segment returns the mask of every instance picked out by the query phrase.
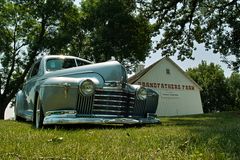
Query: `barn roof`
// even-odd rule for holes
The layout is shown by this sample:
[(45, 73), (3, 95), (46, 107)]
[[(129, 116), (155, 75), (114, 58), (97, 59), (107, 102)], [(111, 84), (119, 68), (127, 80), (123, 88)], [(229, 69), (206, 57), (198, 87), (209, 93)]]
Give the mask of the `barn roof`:
[(168, 57), (165, 57), (161, 59), (154, 63), (148, 67), (137, 73), (129, 78), (128, 79), (128, 83), (133, 84), (146, 74), (155, 66), (156, 66), (156, 64), (160, 63), (165, 60), (169, 61), (172, 64), (187, 78), (201, 90), (203, 89), (191, 78), (191, 77), (187, 75), (185, 71), (184, 71), (172, 60)]

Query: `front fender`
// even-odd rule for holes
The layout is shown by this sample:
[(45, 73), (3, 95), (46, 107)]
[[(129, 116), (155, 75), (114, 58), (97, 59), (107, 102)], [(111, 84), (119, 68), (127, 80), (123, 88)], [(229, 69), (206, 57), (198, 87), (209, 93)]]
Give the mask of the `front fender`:
[(96, 88), (100, 88), (103, 87), (104, 83), (103, 79), (100, 76), (96, 78), (94, 77), (83, 77), (79, 78), (65, 77), (56, 77), (47, 79), (40, 87), (40, 91), (39, 94), (43, 109), (44, 113), (49, 112), (47, 111), (64, 110), (72, 110), (76, 109), (77, 102), (79, 93), (79, 84), (84, 80), (88, 79), (93, 81), (96, 86)]
[(147, 94), (146, 107), (147, 105), (146, 112), (149, 113), (155, 113), (157, 109), (158, 106), (159, 96), (157, 92), (150, 88), (147, 88)]
[[(155, 113), (158, 105), (159, 96), (157, 92), (150, 88), (146, 88), (147, 90), (147, 97), (145, 103), (146, 107), (145, 109), (146, 113)], [(140, 88), (142, 87), (139, 85), (128, 85), (129, 91), (130, 89), (133, 93), (133, 90), (136, 94), (136, 91)]]

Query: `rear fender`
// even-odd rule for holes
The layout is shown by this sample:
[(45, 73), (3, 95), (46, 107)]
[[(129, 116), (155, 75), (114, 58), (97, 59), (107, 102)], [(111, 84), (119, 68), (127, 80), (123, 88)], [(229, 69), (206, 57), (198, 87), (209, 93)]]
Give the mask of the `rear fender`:
[(16, 103), (14, 109), (15, 114), (18, 116), (22, 114), (25, 110), (27, 110), (28, 107), (27, 106), (26, 96), (25, 95), (21, 89), (16, 95)]

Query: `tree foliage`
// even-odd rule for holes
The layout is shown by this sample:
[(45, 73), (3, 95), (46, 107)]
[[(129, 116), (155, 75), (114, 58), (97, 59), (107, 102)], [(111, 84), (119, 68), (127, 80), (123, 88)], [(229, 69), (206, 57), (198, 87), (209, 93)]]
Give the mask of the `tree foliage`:
[(64, 0), (60, 1), (56, 0), (39, 0), (35, 1), (29, 0), (9, 0), (7, 1), (1, 0), (0, 7), (1, 12), (0, 13), (0, 61), (2, 69), (0, 79), (0, 118), (3, 118), (5, 109), (8, 104), (15, 95), (22, 84), (26, 75), (35, 59), (38, 55), (44, 52), (58, 52), (71, 41), (72, 37), (71, 38), (73, 27), (69, 28), (78, 12), (72, 1), (68, 0)]
[(192, 78), (202, 87), (201, 96), (203, 107), (204, 112), (206, 113), (216, 111), (223, 111), (230, 110), (229, 106), (231, 101), (230, 98), (228, 86), (226, 82), (226, 78), (225, 78), (223, 70), (221, 69), (219, 65), (214, 65), (216, 64), (211, 63), (208, 65), (205, 61), (201, 61), (203, 62), (197, 66), (199, 67), (193, 68), (191, 68), (187, 70), (187, 74)]
[(81, 4), (81, 23), (86, 35), (84, 43), (84, 47), (82, 51), (84, 56), (88, 57), (97, 62), (109, 60), (113, 56), (119, 61), (124, 63), (129, 62), (133, 64), (137, 63), (139, 61), (144, 61), (149, 54), (151, 47), (151, 33), (152, 29), (147, 19), (140, 14), (136, 13), (136, 4), (134, 0), (124, 0), (126, 1), (118, 0), (84, 0)]
[[(234, 69), (238, 70), (240, 65), (240, 18), (239, 20), (240, 13), (240, 0), (171, 0), (173, 1), (165, 0), (137, 0), (139, 4), (139, 10), (147, 17), (154, 20), (155, 35), (162, 35), (155, 49), (161, 49), (163, 55), (173, 55), (177, 53), (179, 59), (183, 60), (186, 58), (191, 58), (195, 47), (195, 42), (199, 43), (204, 43), (207, 50), (212, 49), (214, 53), (221, 53), (223, 57), (223, 61), (227, 62)], [(234, 58), (228, 58), (228, 56), (236, 57)]]
[(233, 73), (232, 73), (230, 77), (227, 80), (227, 84), (229, 87), (229, 94), (231, 98), (231, 102), (232, 110), (240, 110), (240, 74), (235, 72)]

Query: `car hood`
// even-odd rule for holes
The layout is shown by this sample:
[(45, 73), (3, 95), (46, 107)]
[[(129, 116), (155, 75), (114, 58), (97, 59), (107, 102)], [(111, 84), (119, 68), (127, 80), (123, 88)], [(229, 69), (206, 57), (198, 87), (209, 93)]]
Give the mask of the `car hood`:
[(45, 74), (43, 78), (58, 77), (66, 77), (81, 78), (86, 77), (91, 74), (94, 73), (99, 75), (103, 78), (105, 82), (112, 81), (116, 81), (127, 82), (127, 77), (125, 69), (119, 62), (115, 61), (109, 61), (107, 62), (99, 63), (82, 66), (72, 68), (49, 72)]

